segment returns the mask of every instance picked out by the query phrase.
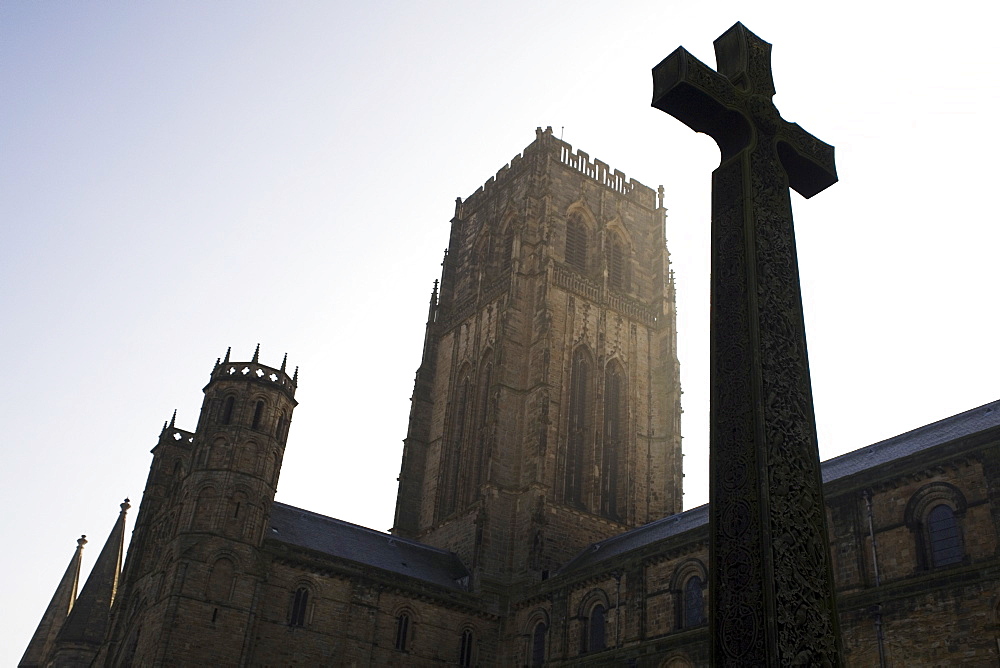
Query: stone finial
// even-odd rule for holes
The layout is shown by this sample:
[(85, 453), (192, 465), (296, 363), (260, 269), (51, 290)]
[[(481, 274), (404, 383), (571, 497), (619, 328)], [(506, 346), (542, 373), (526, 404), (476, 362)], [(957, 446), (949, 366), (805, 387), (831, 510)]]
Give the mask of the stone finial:
[(289, 354), (285, 353), (283, 359), (280, 369), (281, 373), (286, 371), (287, 359), (288, 355)]
[(217, 357), (215, 364), (213, 368), (213, 373), (216, 369), (217, 370), (221, 363), (221, 358), (219, 358)]
[(77, 541), (78, 549), (82, 549), (87, 543), (86, 535), (81, 535), (81, 536)]
[(260, 344), (258, 343), (257, 345), (252, 359), (252, 363), (259, 363)]
[(130, 499), (126, 498), (125, 499), (120, 505), (122, 514), (123, 513), (125, 512), (131, 507), (130, 503)]
[(292, 380), (293, 384), (297, 386), (298, 376), (299, 372), (299, 368), (300, 367), (296, 366), (293, 376)]
[(170, 428), (174, 428), (175, 426), (176, 417), (177, 413), (177, 409), (175, 408), (173, 412), (172, 418), (170, 419), (169, 426)]
[(228, 347), (223, 362), (224, 364), (228, 364), (230, 361), (231, 347)]
[(658, 208), (664, 208), (664, 185), (659, 185), (657, 190), (658, 204)]

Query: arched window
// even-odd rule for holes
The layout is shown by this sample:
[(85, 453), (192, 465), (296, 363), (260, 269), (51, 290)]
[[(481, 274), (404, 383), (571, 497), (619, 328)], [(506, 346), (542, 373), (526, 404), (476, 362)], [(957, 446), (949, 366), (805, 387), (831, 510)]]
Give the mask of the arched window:
[(601, 603), (597, 603), (591, 609), (587, 622), (586, 632), (584, 638), (585, 644), (583, 650), (585, 652), (595, 652), (605, 649), (606, 645), (606, 611), (605, 606)]
[(612, 289), (621, 290), (627, 290), (627, 274), (625, 245), (620, 239), (617, 234), (612, 234), (608, 246), (608, 270), (609, 284)]
[(939, 504), (930, 510), (927, 516), (926, 524), (931, 566), (935, 568), (952, 564), (960, 563), (965, 556), (958, 524), (954, 511), (947, 504)]
[(409, 647), (410, 617), (408, 613), (402, 612), (396, 617), (396, 628), (395, 649), (404, 652), (408, 651)]
[(619, 364), (612, 362), (605, 369), (604, 408), (603, 450), (601, 473), (601, 506), (602, 514), (612, 520), (620, 521), (623, 503), (620, 497), (624, 486), (619, 484), (621, 463), (626, 451), (627, 395), (624, 371)]
[(911, 498), (904, 512), (904, 521), (913, 533), (917, 544), (917, 570), (939, 568), (961, 563), (965, 560), (965, 553), (962, 533), (961, 520), (967, 507), (967, 502), (964, 495), (959, 488), (950, 483), (939, 481), (927, 484), (918, 490)]
[(567, 264), (584, 274), (588, 268), (588, 250), (587, 227), (579, 214), (572, 214), (567, 221), (565, 257)]
[(473, 645), (474, 641), (472, 629), (465, 629), (462, 633), (460, 645), (459, 658), (459, 667), (466, 668), (473, 666)]
[(285, 434), (286, 432), (287, 420), (286, 416), (284, 412), (282, 412), (279, 417), (276, 425), (275, 432), (275, 438), (280, 442), (284, 442)]
[(289, 626), (303, 627), (306, 622), (306, 617), (309, 595), (309, 591), (304, 587), (300, 587), (295, 592), (292, 601), (289, 617)]
[(251, 426), (252, 429), (259, 429), (263, 412), (264, 406), (264, 402), (260, 400), (256, 402)]
[(544, 621), (539, 621), (534, 627), (532, 634), (531, 655), (531, 660), (530, 665), (534, 667), (539, 667), (544, 665), (547, 627)]
[(686, 629), (701, 625), (705, 622), (703, 581), (698, 575), (694, 575), (686, 580), (683, 589), (683, 593), (681, 619), (681, 627)]
[(230, 559), (224, 558), (220, 558), (213, 564), (208, 581), (208, 598), (213, 601), (226, 602), (230, 599), (235, 573), (235, 568), (233, 563)]
[(211, 486), (200, 491), (197, 497), (193, 514), (191, 527), (195, 530), (202, 530), (211, 529), (213, 524), (213, 512), (215, 509), (215, 491)]
[(221, 422), (222, 425), (227, 425), (231, 424), (234, 410), (235, 399), (232, 395), (225, 399), (222, 413)]
[(571, 370), (565, 494), (566, 503), (585, 509), (584, 476), (586, 470), (585, 459), (587, 455), (587, 447), (590, 440), (592, 405), (593, 400), (591, 388), (592, 378), (592, 363), (588, 352), (582, 347), (576, 350), (573, 356)]

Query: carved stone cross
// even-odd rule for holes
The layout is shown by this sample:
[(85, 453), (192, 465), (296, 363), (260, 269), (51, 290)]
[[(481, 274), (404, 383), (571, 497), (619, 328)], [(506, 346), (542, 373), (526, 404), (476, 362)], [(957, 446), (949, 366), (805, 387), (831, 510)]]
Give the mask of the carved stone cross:
[(771, 99), (774, 93), (770, 64), (770, 45), (738, 23), (715, 41), (718, 73), (680, 47), (653, 69), (654, 92), (652, 105), (715, 139), (723, 153), (720, 166), (713, 172), (712, 215), (710, 469), (710, 604), (713, 666), (840, 666), (842, 661), (826, 527), (793, 226), (789, 186), (808, 198), (836, 182), (833, 148), (781, 118)]

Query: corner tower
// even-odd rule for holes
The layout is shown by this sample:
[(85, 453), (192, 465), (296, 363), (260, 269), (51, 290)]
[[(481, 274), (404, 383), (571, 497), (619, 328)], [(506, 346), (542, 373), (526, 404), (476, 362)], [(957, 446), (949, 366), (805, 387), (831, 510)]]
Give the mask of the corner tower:
[(544, 577), (588, 544), (681, 510), (680, 396), (673, 281), (665, 241), (663, 195), (612, 169), (538, 128), (535, 141), (464, 202), (458, 199), (440, 285), (432, 294), (423, 357), (417, 373), (399, 483), (394, 532), (457, 552), (472, 567), (478, 586), (503, 588)]
[(229, 353), (214, 366), (194, 433), (166, 424), (153, 451), (153, 459), (122, 577), (122, 588), (112, 612), (111, 629), (100, 665), (116, 666), (135, 665), (200, 664), (230, 665), (247, 653), (257, 591), (267, 572), (260, 550), (273, 502), (292, 413), (296, 405), (297, 370), (290, 378), (283, 364), (277, 369), (259, 363), (259, 345), (250, 362), (231, 362)]

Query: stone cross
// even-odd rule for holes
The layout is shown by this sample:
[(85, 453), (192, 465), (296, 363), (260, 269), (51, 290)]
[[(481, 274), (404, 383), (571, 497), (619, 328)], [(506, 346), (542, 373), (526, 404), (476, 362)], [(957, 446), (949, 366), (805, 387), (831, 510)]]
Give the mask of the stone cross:
[(789, 186), (808, 198), (836, 182), (833, 148), (782, 118), (772, 102), (774, 91), (770, 65), (770, 45), (738, 23), (715, 41), (718, 73), (680, 47), (653, 69), (654, 91), (652, 105), (715, 139), (721, 150), (721, 164), (713, 173), (712, 210), (710, 471), (710, 625), (714, 666), (838, 666), (843, 664), (829, 553), (790, 199)]

